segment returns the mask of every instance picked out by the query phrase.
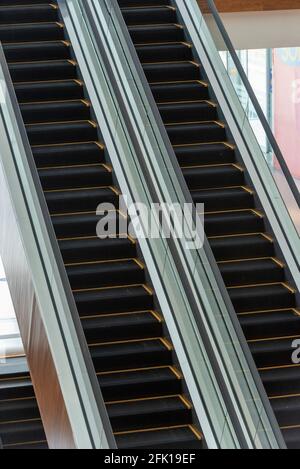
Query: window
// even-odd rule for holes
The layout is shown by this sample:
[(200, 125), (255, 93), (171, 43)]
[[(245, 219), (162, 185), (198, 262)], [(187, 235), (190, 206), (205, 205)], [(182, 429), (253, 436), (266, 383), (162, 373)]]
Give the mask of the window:
[(17, 357), (24, 354), (23, 347), (17, 322), (5, 275), (4, 268), (0, 258), (0, 357), (1, 363), (5, 362), (6, 358), (11, 357)]

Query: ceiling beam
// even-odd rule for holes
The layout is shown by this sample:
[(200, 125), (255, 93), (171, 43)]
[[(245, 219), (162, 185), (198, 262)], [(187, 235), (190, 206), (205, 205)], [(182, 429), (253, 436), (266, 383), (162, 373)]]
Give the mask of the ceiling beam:
[[(299, 8), (299, 0), (215, 0), (215, 3), (220, 12), (230, 12), (263, 11), (286, 10)], [(198, 0), (199, 4), (203, 11), (207, 11), (207, 4), (206, 0)]]

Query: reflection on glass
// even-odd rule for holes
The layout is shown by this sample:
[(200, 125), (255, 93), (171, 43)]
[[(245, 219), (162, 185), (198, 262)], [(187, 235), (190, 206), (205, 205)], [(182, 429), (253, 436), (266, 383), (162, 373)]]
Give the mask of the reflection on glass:
[[(293, 177), (300, 191), (300, 77), (300, 48), (287, 48), (283, 49), (268, 49), (237, 51), (241, 63), (248, 77), (255, 94), (266, 117), (272, 129)], [(277, 161), (272, 148), (261, 123), (255, 111), (235, 65), (229, 52), (221, 50), (220, 54), (225, 67), (235, 89), (262, 150), (297, 229), (300, 235), (300, 211), (283, 173)]]

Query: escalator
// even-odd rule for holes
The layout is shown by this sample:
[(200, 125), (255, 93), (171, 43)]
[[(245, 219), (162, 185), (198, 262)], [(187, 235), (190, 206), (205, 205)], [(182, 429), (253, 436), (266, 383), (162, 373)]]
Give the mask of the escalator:
[(101, 130), (94, 118), (93, 111), (56, 3), (39, 0), (2, 0), (0, 5), (0, 37), (44, 192), (82, 324), (115, 436), (118, 448), (202, 448), (204, 444), (200, 428), (193, 409), (162, 314), (158, 308), (153, 288), (149, 283), (145, 266), (139, 254), (137, 243), (132, 238), (102, 239), (96, 238), (96, 228), (99, 218), (95, 212), (100, 203), (111, 203), (115, 205), (118, 219), (124, 216), (117, 210), (119, 192), (105, 147), (101, 139)]
[(292, 341), (300, 336), (300, 310), (297, 305), (296, 290), (288, 279), (288, 271), (276, 248), (276, 238), (268, 227), (267, 216), (262, 209), (249, 175), (236, 147), (231, 139), (217, 102), (212, 98), (213, 94), (202, 65), (196, 58), (186, 30), (182, 24), (173, 3), (167, 0), (119, 0), (119, 5), (167, 131), (194, 202), (205, 204), (205, 230), (233, 304), (288, 447), (300, 448), (300, 367), (292, 363)]
[(16, 449), (22, 450), (27, 449), (47, 449), (48, 447), (39, 411), (30, 378), (28, 374), (15, 373), (8, 375), (0, 375), (0, 439), (3, 449), (15, 450)]

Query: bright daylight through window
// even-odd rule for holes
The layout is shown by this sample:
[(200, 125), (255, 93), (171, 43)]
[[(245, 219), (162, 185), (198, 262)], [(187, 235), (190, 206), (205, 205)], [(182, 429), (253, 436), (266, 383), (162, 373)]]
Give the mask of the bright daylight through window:
[(0, 366), (5, 363), (6, 357), (11, 357), (20, 356), (23, 352), (23, 348), (12, 302), (6, 279), (3, 265), (0, 258), (0, 361)]

